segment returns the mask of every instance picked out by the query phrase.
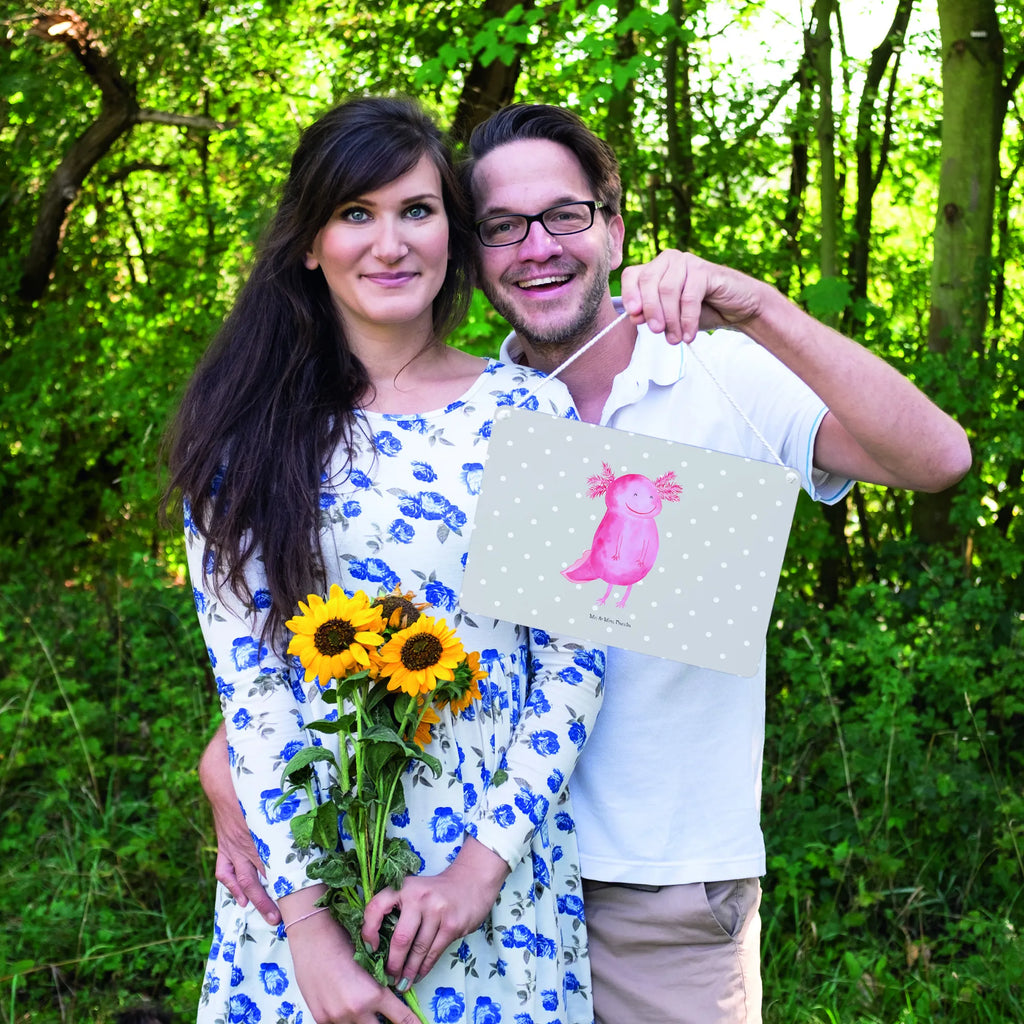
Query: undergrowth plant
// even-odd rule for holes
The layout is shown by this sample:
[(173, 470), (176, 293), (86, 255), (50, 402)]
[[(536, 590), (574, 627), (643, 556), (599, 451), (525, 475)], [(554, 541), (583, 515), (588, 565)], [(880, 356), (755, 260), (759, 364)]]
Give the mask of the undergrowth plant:
[(0, 1022), (110, 1021), (118, 1009), (140, 1003), (173, 1004), (189, 1015), (197, 1000), (213, 896), (211, 833), (196, 778), (196, 764), (216, 706), (201, 654), (190, 637), (194, 616), (190, 589), (169, 579), (167, 569), (140, 556), (118, 572), (70, 581), (53, 581), (28, 570), (0, 591), (0, 886), (5, 895), (0, 923)]
[[(780, 589), (771, 637), (763, 816), (769, 857), (762, 912), (766, 1024), (976, 1024), (1024, 1020), (1024, 955), (1019, 935), (1024, 919), (1024, 749), (1024, 693), (1019, 681), (1022, 633), (1013, 573), (1000, 585), (966, 577), (958, 560), (895, 543), (881, 551), (875, 579), (853, 585), (834, 609), (809, 599), (796, 568)], [(197, 1003), (213, 911), (213, 835), (196, 776), (196, 762), (213, 725), (217, 705), (194, 615), (190, 587), (166, 564), (138, 555), (123, 566), (65, 582), (9, 566), (0, 599), (0, 879), (5, 896), (0, 919), (0, 1023), (101, 1024), (129, 1005), (161, 1004), (187, 1022)]]
[(1024, 697), (1018, 676), (1024, 642), (1013, 575), (1002, 589), (966, 577), (959, 559), (903, 544), (882, 551), (876, 579), (853, 586), (834, 610), (808, 603), (796, 589), (781, 592), (776, 604), (777, 629), (770, 639), (768, 721), (764, 782), (764, 825), (769, 856), (763, 910), (767, 1021), (784, 1022), (1024, 1021), (1024, 951), (1019, 934), (1024, 921), (1024, 756), (1017, 738), (1024, 723)]

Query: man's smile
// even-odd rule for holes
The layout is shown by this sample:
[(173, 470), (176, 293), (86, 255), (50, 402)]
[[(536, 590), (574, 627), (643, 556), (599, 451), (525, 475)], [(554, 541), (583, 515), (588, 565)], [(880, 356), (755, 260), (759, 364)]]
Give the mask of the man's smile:
[(523, 289), (529, 289), (548, 286), (557, 286), (566, 283), (571, 280), (574, 275), (570, 274), (549, 276), (528, 279), (516, 282), (516, 287)]

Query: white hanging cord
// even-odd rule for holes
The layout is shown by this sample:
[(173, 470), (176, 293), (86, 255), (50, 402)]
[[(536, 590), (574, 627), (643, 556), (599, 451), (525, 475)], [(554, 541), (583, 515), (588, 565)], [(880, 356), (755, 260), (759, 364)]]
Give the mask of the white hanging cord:
[(623, 312), (578, 350), (552, 371), (535, 386), (528, 397), (535, 396), (539, 390), (549, 382), (554, 379), (564, 370), (585, 353), (614, 328), (628, 317), (629, 313)]
[[(772, 456), (778, 465), (785, 468), (786, 465), (771, 443), (767, 440), (733, 397), (698, 354), (693, 344), (687, 346), (687, 352), (697, 362), (764, 447)], [(554, 379), (563, 371), (604, 337), (614, 328), (628, 317), (629, 313), (623, 312), (578, 350), (541, 380), (529, 393), (520, 406), (533, 397), (550, 381)]]
[(698, 354), (694, 346), (690, 345), (687, 350), (688, 354), (693, 357), (706, 373), (761, 443), (772, 456), (779, 466), (785, 467), (786, 465), (769, 441), (762, 434), (729, 392)]

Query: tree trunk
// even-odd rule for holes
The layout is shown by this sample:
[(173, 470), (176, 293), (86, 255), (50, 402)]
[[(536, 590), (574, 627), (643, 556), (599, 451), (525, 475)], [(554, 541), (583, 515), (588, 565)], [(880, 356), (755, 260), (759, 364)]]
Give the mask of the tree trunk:
[(62, 43), (75, 58), (100, 92), (101, 99), (99, 115), (65, 153), (45, 188), (19, 283), (19, 297), (29, 303), (44, 297), (55, 264), (70, 210), (88, 174), (110, 151), (118, 139), (130, 132), (136, 123), (145, 122), (198, 128), (205, 131), (223, 129), (228, 125), (203, 116), (181, 115), (138, 107), (134, 84), (124, 78), (116, 62), (83, 19), (72, 10), (62, 9), (53, 12), (41, 12), (35, 18), (29, 33), (47, 41)]
[[(857, 165), (856, 175), (857, 187), (854, 216), (854, 236), (848, 265), (852, 299), (861, 299), (867, 296), (869, 259), (872, 224), (873, 198), (888, 159), (892, 124), (892, 104), (899, 59), (915, 0), (899, 0), (896, 13), (884, 40), (872, 52), (858, 109), (857, 135), (855, 144)], [(877, 144), (877, 163), (875, 159), (876, 139), (874, 120), (882, 80), (891, 67), (891, 75), (883, 125)]]
[(790, 257), (789, 262), (790, 272), (777, 283), (783, 293), (792, 298), (798, 296), (805, 285), (803, 269), (804, 263), (801, 235), (809, 178), (809, 156), (808, 129), (812, 119), (813, 99), (813, 89), (805, 59), (800, 65), (796, 78), (798, 97), (792, 118), (790, 134), (790, 173), (785, 211), (782, 222), (786, 248)]
[[(465, 78), (450, 130), (451, 138), (456, 145), (462, 145), (467, 142), (474, 128), (495, 112), (514, 101), (515, 88), (521, 66), (521, 59), (518, 53), (513, 61), (507, 64), (497, 58), (485, 66), (476, 58)], [(525, 9), (534, 8), (534, 0), (486, 0), (482, 8), (485, 23), (491, 19), (504, 17), (518, 2)]]
[(44, 295), (57, 256), (68, 212), (89, 172), (123, 134), (131, 130), (138, 111), (134, 88), (125, 81), (83, 19), (70, 10), (39, 14), (29, 32), (45, 40), (64, 43), (101, 91), (101, 106), (99, 116), (71, 146), (47, 184), (19, 284), (19, 296), (26, 301), (35, 301)]
[[(832, 20), (834, 0), (815, 0), (812, 15), (812, 22), (806, 37), (806, 53), (817, 89), (818, 101), (815, 123), (819, 166), (819, 198), (821, 210), (821, 232), (819, 250), (819, 264), (822, 278), (837, 277), (839, 272), (838, 244), (839, 200), (835, 153), (835, 119), (832, 94)], [(842, 579), (847, 576), (850, 556), (846, 532), (847, 501), (824, 507), (823, 514), (828, 525), (831, 544), (822, 561), (819, 583), (821, 601), (829, 608), (838, 601)]]
[(835, 154), (835, 123), (832, 92), (832, 39), (831, 22), (834, 0), (815, 0), (812, 15), (812, 21), (806, 40), (807, 53), (817, 87), (818, 101), (816, 123), (819, 163), (819, 193), (821, 209), (821, 232), (819, 259), (822, 278), (838, 276), (838, 228), (839, 206)]
[[(996, 250), (992, 308), (992, 329), (997, 333), (1001, 330), (1003, 306), (1006, 294), (1006, 277), (1005, 273), (1008, 255), (1012, 251), (1009, 212), (1013, 207), (1012, 191), (1024, 166), (1024, 140), (1018, 140), (1017, 150), (1013, 165), (999, 183), (997, 207)], [(1019, 61), (1009, 76), (1003, 89), (1003, 102), (1006, 107), (1024, 78), (1024, 61)]]
[[(954, 353), (954, 360), (982, 350), (990, 291), (994, 204), (998, 180), (998, 154), (1006, 103), (1003, 81), (1004, 51), (994, 0), (939, 0), (938, 7), (943, 58), (943, 105), (941, 162), (934, 241), (928, 345), (933, 353)], [(927, 543), (953, 544), (958, 537), (950, 519), (952, 491), (917, 495), (912, 513), (915, 534)]]
[[(633, 106), (635, 95), (635, 83), (630, 79), (623, 87), (615, 92), (608, 103), (608, 119), (605, 137), (616, 138), (616, 149), (621, 163), (630, 160), (626, 153), (635, 149), (633, 125)], [(618, 36), (616, 47), (616, 60), (625, 67), (637, 54), (635, 32), (629, 31)], [(637, 0), (616, 0), (616, 23), (623, 24), (635, 10)]]
[[(665, 64), (666, 99), (666, 127), (668, 182), (674, 201), (674, 237), (670, 240), (673, 247), (686, 250), (691, 248), (693, 236), (693, 199), (696, 180), (692, 142), (693, 130), (692, 98), (690, 83), (690, 59), (689, 46), (674, 36), (667, 44)], [(677, 24), (682, 25), (685, 14), (683, 0), (670, 0), (669, 12)]]
[(933, 352), (949, 352), (955, 339), (967, 340), (972, 350), (981, 349), (989, 300), (994, 201), (998, 182), (998, 153), (1005, 107), (1003, 86), (1003, 45), (993, 0), (940, 0), (938, 6), (943, 57), (943, 99), (941, 165), (934, 241), (928, 345)]

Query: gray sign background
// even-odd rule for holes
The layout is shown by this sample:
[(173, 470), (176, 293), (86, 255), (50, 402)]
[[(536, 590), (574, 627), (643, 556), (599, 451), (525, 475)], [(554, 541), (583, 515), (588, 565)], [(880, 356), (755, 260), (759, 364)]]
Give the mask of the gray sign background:
[[(786, 467), (519, 409), (501, 411), (493, 426), (463, 585), (462, 607), (472, 615), (496, 617), (583, 639), (747, 677), (757, 671), (799, 490), (799, 475)], [(631, 472), (655, 480), (672, 470), (682, 491), (679, 502), (665, 501), (656, 518), (660, 547), (649, 574), (634, 584), (624, 607), (616, 607), (626, 588), (616, 585), (604, 605), (597, 604), (609, 585), (601, 579), (575, 584), (561, 574), (588, 549), (607, 508), (603, 497), (588, 497), (588, 478), (601, 474), (606, 463), (617, 477)]]

